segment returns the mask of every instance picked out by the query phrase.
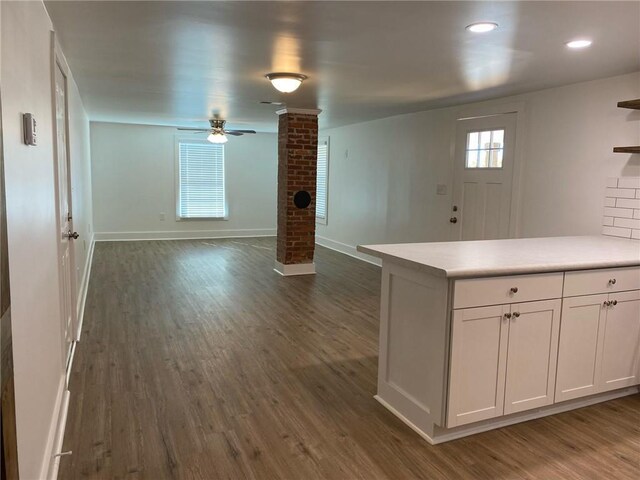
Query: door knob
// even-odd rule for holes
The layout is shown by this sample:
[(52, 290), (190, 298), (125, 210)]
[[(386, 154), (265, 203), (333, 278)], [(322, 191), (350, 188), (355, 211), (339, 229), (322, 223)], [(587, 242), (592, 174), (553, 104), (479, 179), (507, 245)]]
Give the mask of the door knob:
[(70, 231), (66, 233), (66, 237), (70, 239), (74, 239), (74, 240), (79, 238), (79, 234), (76, 232), (72, 232)]
[(451, 217), (449, 221), (451, 222), (449, 223), (455, 223), (453, 224), (457, 223), (458, 219), (457, 221), (457, 217)]

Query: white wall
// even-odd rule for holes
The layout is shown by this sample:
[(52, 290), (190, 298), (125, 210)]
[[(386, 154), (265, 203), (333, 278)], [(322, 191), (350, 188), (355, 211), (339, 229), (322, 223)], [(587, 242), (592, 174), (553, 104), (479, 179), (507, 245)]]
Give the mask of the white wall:
[[(517, 140), (522, 152), (522, 181), (519, 195), (518, 236), (526, 237), (564, 235), (600, 234), (606, 177), (637, 176), (640, 171), (639, 155), (612, 154), (612, 146), (640, 144), (640, 112), (616, 108), (617, 101), (640, 97), (640, 73), (626, 75), (556, 88), (485, 102), (399, 116), (327, 130), (320, 133), (330, 136), (329, 212), (327, 225), (317, 225), (317, 242), (354, 254), (357, 244), (449, 240), (453, 167), (451, 152), (456, 120), (470, 112), (499, 111), (501, 106), (523, 105), (525, 110), (519, 117), (523, 134)], [(438, 182), (448, 185), (448, 196), (435, 195)]]
[[(18, 454), (20, 477), (27, 480), (44, 478), (48, 468), (64, 382), (58, 267), (53, 138), (53, 108), (51, 66), (51, 23), (42, 2), (0, 2), (2, 13), (0, 78), (2, 89), (7, 221), (10, 272)], [(70, 79), (70, 151), (75, 188), (74, 193), (78, 224), (82, 227), (91, 223), (91, 210), (88, 191), (88, 121), (72, 79)], [(25, 112), (33, 113), (37, 120), (38, 146), (26, 147), (22, 142), (21, 115)], [(82, 266), (86, 256), (86, 250), (79, 249), (76, 263)]]
[[(176, 128), (167, 127), (91, 122), (91, 135), (93, 197), (96, 239), (136, 239), (274, 235), (276, 222), (277, 152), (277, 134), (261, 134), (232, 137), (225, 146), (225, 169), (229, 216), (229, 220), (198, 220), (176, 221), (175, 184), (175, 146)], [(165, 221), (160, 219), (160, 213), (165, 213)]]

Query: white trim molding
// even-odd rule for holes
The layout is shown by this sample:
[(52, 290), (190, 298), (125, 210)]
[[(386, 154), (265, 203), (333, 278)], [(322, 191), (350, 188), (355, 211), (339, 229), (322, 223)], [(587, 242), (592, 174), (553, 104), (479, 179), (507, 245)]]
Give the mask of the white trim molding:
[(382, 266), (382, 260), (378, 258), (358, 252), (355, 246), (353, 246), (346, 244), (320, 236), (316, 235), (316, 244), (321, 246), (327, 248), (377, 266)]
[(311, 275), (316, 273), (315, 267), (315, 263), (291, 264), (283, 264), (275, 260), (275, 264), (274, 271), (275, 271), (282, 276)]
[(292, 108), (288, 107), (276, 111), (276, 115), (280, 115), (288, 113), (294, 114), (298, 114), (315, 115), (315, 116), (319, 115), (322, 111), (321, 109), (312, 109), (296, 108)]
[(82, 278), (78, 292), (77, 303), (77, 330), (75, 334), (75, 340), (79, 342), (81, 334), (84, 317), (84, 314), (89, 283), (92, 264), (95, 245), (95, 235), (92, 235), (91, 237), (88, 251)]
[(58, 443), (58, 439), (64, 437), (65, 424), (60, 422), (66, 420), (68, 403), (65, 399), (67, 391), (65, 387), (66, 383), (66, 375), (63, 373), (60, 378), (58, 391), (55, 402), (45, 450), (45, 455), (42, 461), (39, 478), (42, 479), (55, 480), (57, 473), (57, 469), (54, 464), (55, 454), (60, 452), (55, 451), (62, 445)]
[(178, 240), (201, 239), (239, 238), (250, 237), (271, 237), (276, 235), (276, 228), (266, 228), (264, 229), (249, 229), (227, 230), (195, 230), (173, 231), (141, 231), (119, 232), (96, 232), (95, 237), (95, 241), (127, 241), (150, 240)]

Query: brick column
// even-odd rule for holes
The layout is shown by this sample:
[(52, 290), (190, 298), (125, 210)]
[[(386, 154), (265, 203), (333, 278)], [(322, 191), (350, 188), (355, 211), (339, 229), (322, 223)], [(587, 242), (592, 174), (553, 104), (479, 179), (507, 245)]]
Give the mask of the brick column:
[(282, 275), (315, 274), (315, 266), (313, 262), (315, 246), (315, 206), (317, 163), (318, 110), (287, 108), (276, 112), (279, 116), (278, 133), (278, 185), (277, 208), (277, 246), (275, 270)]

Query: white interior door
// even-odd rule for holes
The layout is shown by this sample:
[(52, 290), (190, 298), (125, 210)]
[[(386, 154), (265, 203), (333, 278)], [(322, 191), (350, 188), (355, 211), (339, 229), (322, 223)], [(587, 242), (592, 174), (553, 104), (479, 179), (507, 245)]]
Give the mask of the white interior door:
[(453, 200), (451, 218), (453, 240), (475, 240), (507, 238), (509, 233), (512, 198), (512, 188), (515, 152), (516, 113), (504, 114), (460, 120), (457, 125), (455, 157)]
[(67, 78), (63, 69), (56, 59), (55, 66), (55, 99), (56, 125), (56, 149), (58, 205), (59, 241), (59, 257), (61, 292), (62, 326), (62, 354), (66, 365), (70, 357), (72, 344), (75, 339), (75, 292), (73, 250), (72, 242), (74, 238), (73, 225), (71, 202), (70, 179), (70, 170), (67, 133), (68, 122), (67, 113)]

